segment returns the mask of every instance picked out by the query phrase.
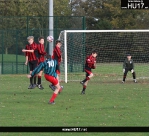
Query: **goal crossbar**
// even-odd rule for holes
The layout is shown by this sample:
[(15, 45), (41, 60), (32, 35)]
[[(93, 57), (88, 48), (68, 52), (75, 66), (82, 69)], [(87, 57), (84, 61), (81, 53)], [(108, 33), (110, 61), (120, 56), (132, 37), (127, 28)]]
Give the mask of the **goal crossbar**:
[(75, 32), (79, 33), (80, 32), (86, 33), (97, 32), (149, 32), (149, 28), (148, 30), (144, 29), (146, 30), (141, 29), (139, 30), (64, 30), (64, 33)]
[(64, 53), (65, 51), (64, 56), (65, 62), (64, 60), (65, 64), (64, 67), (66, 68), (64, 69), (65, 75), (65, 82), (66, 84), (68, 80), (67, 73), (68, 73), (67, 68), (68, 70), (67, 65), (67, 33), (72, 33), (70, 32), (75, 33), (93, 33), (94, 32), (95, 33), (102, 32), (100, 33), (105, 32), (149, 32), (149, 30), (145, 29), (147, 30), (139, 29), (141, 30), (66, 30), (62, 31), (64, 34)]

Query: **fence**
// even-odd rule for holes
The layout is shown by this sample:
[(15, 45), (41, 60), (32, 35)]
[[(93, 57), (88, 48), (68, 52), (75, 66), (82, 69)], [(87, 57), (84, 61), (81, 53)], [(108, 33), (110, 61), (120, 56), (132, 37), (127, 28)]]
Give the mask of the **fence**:
[[(57, 39), (61, 31), (67, 29), (67, 30), (71, 29), (76, 30), (81, 30), (85, 29), (85, 17), (79, 16), (56, 16), (50, 17), (51, 18), (53, 18), (54, 24), (54, 28), (53, 30), (49, 30), (49, 26), (48, 25), (49, 23), (49, 16), (41, 16), (43, 17), (36, 16), (32, 17), (28, 16), (25, 17), (0, 17), (0, 37), (1, 41), (0, 42), (0, 74), (20, 74), (27, 73), (28, 71), (28, 67), (24, 65), (25, 60), (24, 53), (22, 53), (22, 49), (24, 48), (27, 43), (26, 39), (29, 35), (33, 35), (35, 39), (35, 42), (39, 42), (37, 40), (39, 36), (43, 36), (46, 37), (48, 36), (50, 31), (53, 31), (55, 41)], [(49, 51), (48, 46), (48, 44), (45, 40), (45, 48), (47, 52)]]

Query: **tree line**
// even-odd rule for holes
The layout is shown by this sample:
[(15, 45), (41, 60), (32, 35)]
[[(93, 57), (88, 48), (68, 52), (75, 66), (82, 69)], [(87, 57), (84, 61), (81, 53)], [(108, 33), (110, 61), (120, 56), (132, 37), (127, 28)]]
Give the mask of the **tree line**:
[[(66, 0), (53, 0), (54, 4), (54, 16), (85, 16), (86, 18), (86, 29), (148, 29), (149, 27), (149, 10), (127, 10), (121, 9), (121, 1), (119, 0)], [(48, 16), (49, 3), (48, 5), (49, 0), (6, 0), (0, 2), (0, 17), (9, 16)], [(0, 27), (1, 28), (8, 28), (16, 24), (9, 24), (9, 26), (3, 23), (3, 27)], [(16, 27), (22, 28), (26, 27), (26, 22), (22, 23), (21, 24), (21, 19), (20, 21), (21, 25)], [(14, 20), (15, 23), (17, 20)], [(69, 22), (72, 23), (74, 22)]]
[[(99, 29), (103, 30), (108, 29), (149, 29), (149, 10), (127, 10), (121, 9), (121, 5), (120, 0), (53, 0), (54, 4), (54, 16), (59, 16), (59, 18), (54, 19), (54, 26), (56, 30), (56, 36), (57, 38), (60, 31), (66, 29), (83, 29), (82, 24), (80, 18), (71, 19), (71, 17), (82, 16), (86, 17), (84, 28), (88, 30), (92, 30)], [(4, 0), (0, 2), (0, 38), (4, 40), (0, 42), (0, 53), (2, 52), (2, 48), (5, 50), (4, 53), (12, 53), (16, 51), (16, 48), (22, 48), (26, 42), (26, 38), (28, 34), (34, 34), (37, 30), (41, 29), (35, 34), (42, 35), (46, 35), (48, 27), (48, 18), (43, 16), (48, 16), (49, 10), (49, 0)], [(17, 37), (17, 46), (14, 50), (15, 41)], [(30, 18), (26, 18), (27, 15)], [(67, 19), (66, 16), (70, 16)], [(3, 48), (1, 42), (2, 43), (3, 42)]]

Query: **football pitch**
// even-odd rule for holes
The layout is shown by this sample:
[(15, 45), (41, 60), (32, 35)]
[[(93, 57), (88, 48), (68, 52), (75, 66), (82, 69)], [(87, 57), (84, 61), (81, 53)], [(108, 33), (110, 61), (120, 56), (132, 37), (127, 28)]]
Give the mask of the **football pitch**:
[[(45, 90), (39, 90), (38, 88), (32, 89), (27, 89), (29, 84), (29, 80), (24, 73), (24, 75), (16, 75), (0, 75), (0, 126), (65, 126), (72, 126), (76, 127), (95, 126), (149, 126), (149, 101), (148, 97), (149, 95), (148, 90), (149, 92), (148, 80), (146, 79), (142, 80), (137, 83), (133, 83), (132, 80), (128, 80), (125, 84), (122, 84), (121, 81), (109, 82), (104, 81), (104, 82), (94, 80), (97, 78), (98, 74), (94, 74), (96, 75), (89, 82), (85, 95), (81, 95), (82, 85), (77, 81), (73, 81), (66, 83), (63, 82), (61, 83), (64, 87), (63, 93), (59, 94), (55, 101), (55, 105), (49, 105), (48, 102), (53, 92), (49, 87), (49, 83), (42, 77), (42, 83)], [(9, 132), (5, 133), (0, 133), (0, 136), (34, 136), (38, 135), (45, 136), (59, 136), (68, 135), (79, 136), (77, 135), (86, 136), (92, 136), (96, 135), (105, 136), (148, 136), (149, 133), (91, 133), (87, 132), (81, 133), (53, 133), (22, 133), (20, 132), (16, 133), (12, 133)], [(82, 73), (81, 77), (84, 78), (84, 73)]]

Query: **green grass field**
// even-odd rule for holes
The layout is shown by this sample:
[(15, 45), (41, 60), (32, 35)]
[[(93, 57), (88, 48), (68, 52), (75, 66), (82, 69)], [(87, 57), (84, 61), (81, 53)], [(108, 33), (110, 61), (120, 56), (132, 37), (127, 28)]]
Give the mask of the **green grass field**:
[[(97, 69), (93, 70), (95, 76), (90, 81), (86, 91), (86, 95), (80, 95), (82, 87), (78, 82), (83, 79), (85, 74), (81, 72), (81, 73), (73, 72), (75, 73), (68, 73), (68, 80), (72, 80), (67, 83), (67, 84), (63, 82), (64, 88), (63, 92), (59, 95), (55, 101), (57, 103), (54, 105), (49, 105), (48, 102), (52, 94), (52, 90), (48, 87), (49, 83), (43, 78), (42, 83), (45, 89), (44, 90), (40, 90), (36, 88), (32, 90), (28, 90), (29, 81), (26, 77), (26, 75), (17, 74), (11, 75), (0, 75), (0, 126), (77, 126), (75, 127), (83, 126), (81, 127), (88, 126), (149, 126), (149, 117), (148, 119), (149, 112), (148, 105), (149, 107), (148, 90), (149, 92), (148, 81), (148, 64), (136, 64), (136, 70), (138, 83), (136, 84), (132, 82), (132, 77), (130, 73), (128, 73), (127, 79), (125, 84), (121, 84), (122, 76), (122, 63), (112, 63), (104, 64), (100, 63), (102, 64), (98, 64)], [(38, 135), (45, 136), (56, 136), (71, 135), (76, 136), (81, 135), (86, 136), (92, 136), (96, 135), (105, 136), (149, 136), (149, 133), (81, 133), (11, 133), (0, 133), (0, 136), (34, 136)], [(20, 65), (17, 69), (15, 63), (13, 66), (12, 64), (16, 59), (16, 55), (4, 55), (4, 59), (7, 63), (4, 68), (5, 72), (3, 73), (15, 73), (18, 69), (18, 73), (26, 73), (27, 69), (24, 65)], [(24, 56), (19, 56), (18, 62), (21, 63), (25, 60)], [(64, 79), (64, 75), (62, 75), (62, 79)], [(61, 73), (63, 74), (63, 68)]]
[[(0, 75), (0, 126), (77, 126), (75, 127), (84, 126), (149, 126), (149, 107), (148, 109), (149, 104), (148, 93), (149, 89), (148, 84), (148, 80), (142, 80), (137, 83), (133, 83), (130, 79), (124, 85), (119, 81), (109, 82), (105, 80), (102, 82), (98, 81), (94, 82), (97, 76), (89, 82), (85, 95), (80, 95), (82, 87), (78, 81), (63, 83), (64, 89), (62, 93), (55, 99), (56, 105), (49, 105), (48, 101), (52, 94), (52, 90), (48, 87), (49, 83), (43, 78), (42, 83), (45, 89), (44, 90), (40, 90), (37, 88), (31, 90), (27, 89), (29, 84), (29, 79), (26, 78), (26, 75)], [(0, 136), (34, 136), (38, 135), (45, 136), (59, 136), (68, 135), (79, 136), (77, 135), (86, 136), (92, 136), (96, 135), (105, 136), (148, 136), (149, 133), (90, 133), (84, 132), (86, 133), (0, 133)], [(95, 71), (95, 75), (100, 74), (100, 68)], [(82, 79), (84, 76), (84, 72), (81, 75)]]

